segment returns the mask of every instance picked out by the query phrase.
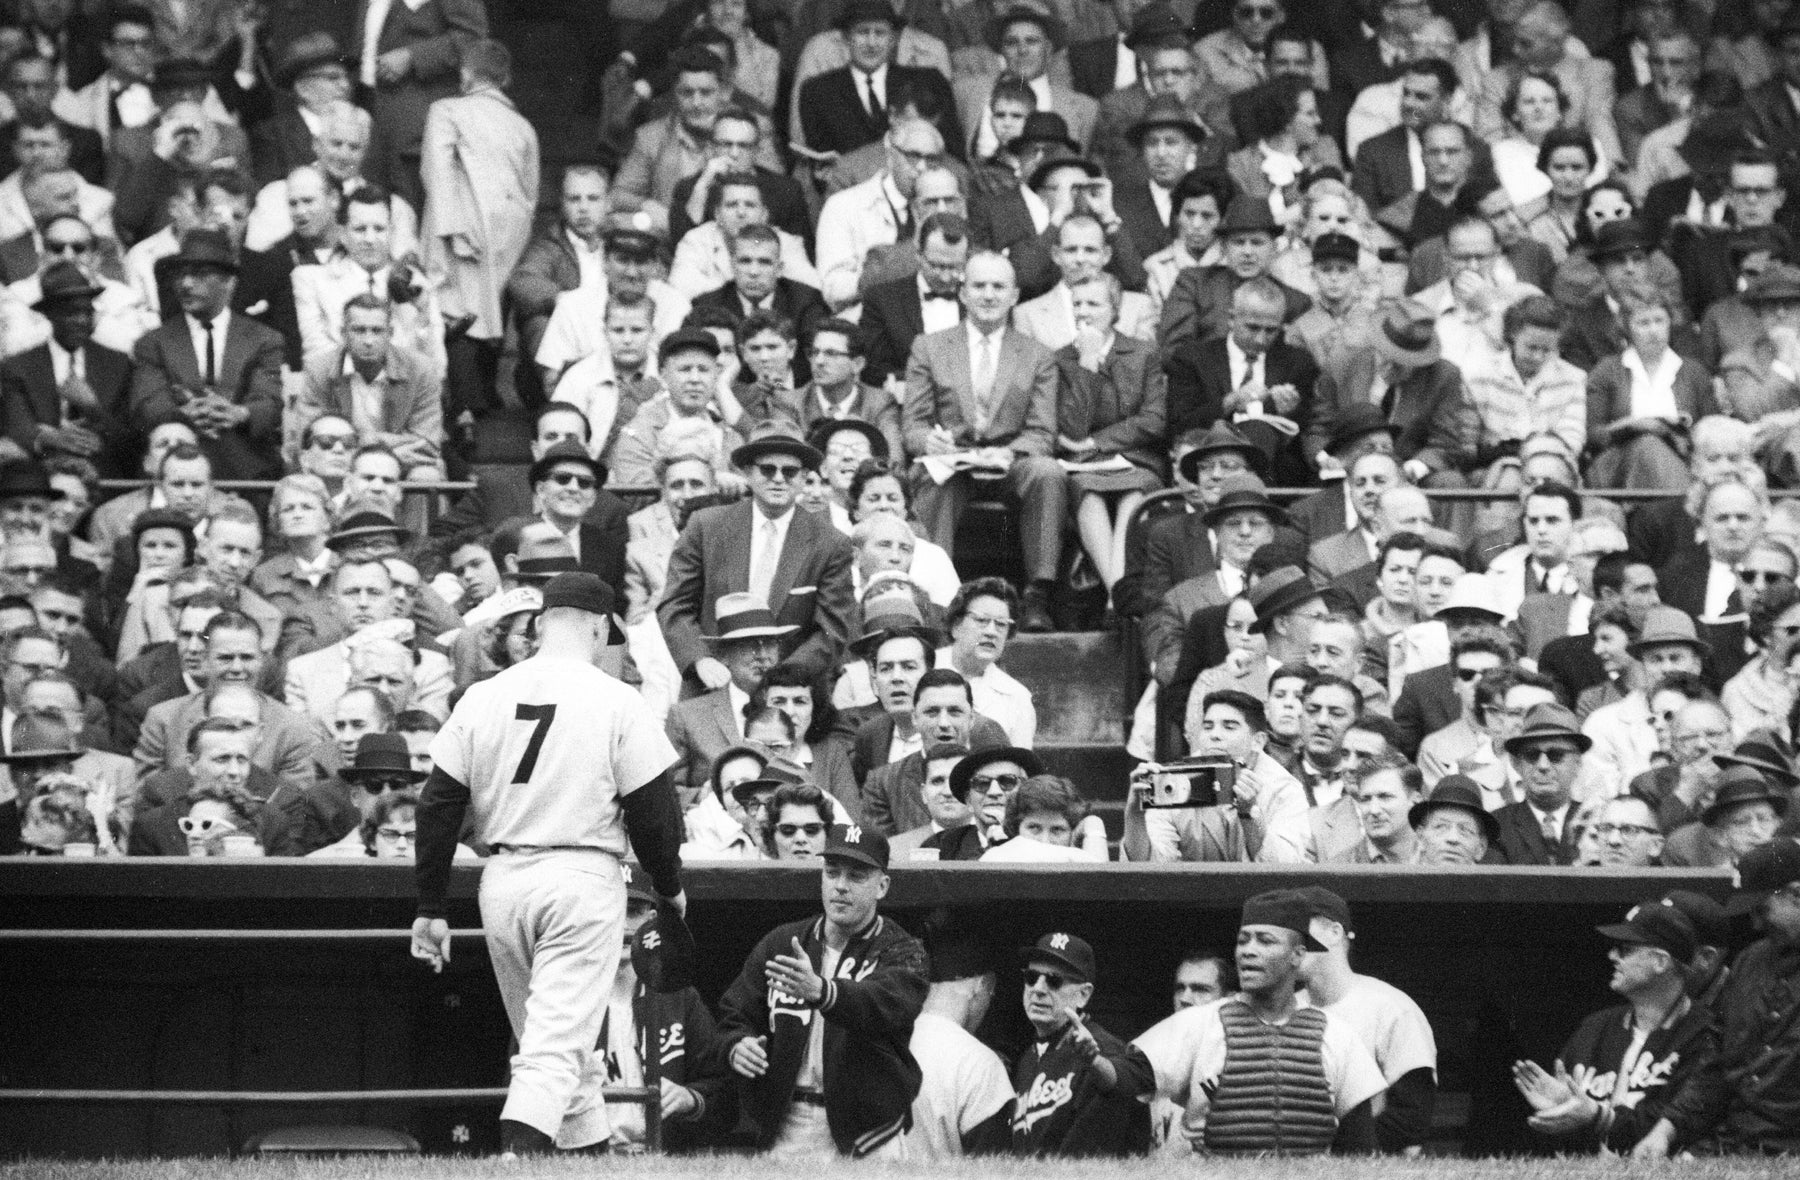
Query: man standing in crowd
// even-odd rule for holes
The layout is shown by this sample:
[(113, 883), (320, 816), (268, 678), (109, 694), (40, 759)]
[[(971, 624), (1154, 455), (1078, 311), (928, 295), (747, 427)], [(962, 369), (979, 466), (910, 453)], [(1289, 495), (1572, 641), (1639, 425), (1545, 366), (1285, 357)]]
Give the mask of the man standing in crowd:
[(719, 1049), (738, 1078), (744, 1112), (760, 1150), (783, 1156), (839, 1154), (856, 1158), (902, 1158), (921, 1075), (908, 1043), (929, 988), (924, 946), (877, 910), (890, 885), (888, 840), (876, 830), (854, 826), (833, 826), (824, 849), (821, 883), (824, 915), (780, 926), (760, 941), (720, 1002)]

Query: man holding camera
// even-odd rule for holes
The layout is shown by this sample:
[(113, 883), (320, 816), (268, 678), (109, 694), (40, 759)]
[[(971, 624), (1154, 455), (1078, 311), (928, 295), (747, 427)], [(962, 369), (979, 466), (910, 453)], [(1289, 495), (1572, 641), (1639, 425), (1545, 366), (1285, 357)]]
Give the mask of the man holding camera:
[(1199, 861), (1280, 863), (1305, 863), (1310, 839), (1306, 802), (1300, 783), (1265, 751), (1270, 728), (1262, 702), (1246, 693), (1227, 689), (1208, 693), (1202, 703), (1199, 739), (1192, 762), (1164, 768), (1152, 765), (1138, 768), (1127, 797), (1121, 849), (1126, 860), (1164, 862)]

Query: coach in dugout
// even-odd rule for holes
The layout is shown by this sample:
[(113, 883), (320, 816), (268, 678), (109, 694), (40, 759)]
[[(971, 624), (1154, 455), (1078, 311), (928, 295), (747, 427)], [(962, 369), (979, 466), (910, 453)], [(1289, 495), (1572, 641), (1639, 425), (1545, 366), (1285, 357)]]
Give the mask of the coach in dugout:
[(824, 915), (780, 926), (759, 941), (720, 1003), (718, 1046), (740, 1081), (743, 1113), (753, 1126), (757, 1148), (785, 1156), (844, 1155), (904, 1159), (912, 1104), (920, 1089), (921, 1072), (908, 1044), (928, 991), (927, 958), (921, 943), (877, 910), (890, 884), (888, 841), (879, 832), (853, 825), (833, 827), (826, 842), (821, 882)]

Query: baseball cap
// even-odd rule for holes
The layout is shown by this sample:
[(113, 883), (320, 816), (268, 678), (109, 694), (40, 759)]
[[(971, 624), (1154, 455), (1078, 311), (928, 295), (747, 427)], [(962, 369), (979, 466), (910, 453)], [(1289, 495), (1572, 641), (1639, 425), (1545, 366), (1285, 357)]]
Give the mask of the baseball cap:
[(1049, 963), (1062, 967), (1075, 982), (1092, 982), (1097, 974), (1094, 953), (1090, 944), (1080, 937), (1064, 932), (1052, 932), (1041, 936), (1033, 946), (1020, 948), (1019, 957), (1022, 964)]
[(1724, 907), (1716, 900), (1703, 894), (1687, 890), (1672, 890), (1662, 898), (1662, 904), (1674, 907), (1686, 916), (1694, 928), (1699, 945), (1721, 947), (1728, 943), (1730, 921)]
[(1303, 887), (1295, 890), (1306, 905), (1311, 916), (1326, 919), (1340, 925), (1347, 934), (1355, 934), (1349, 905), (1341, 896), (1326, 888), (1317, 885)]
[(1267, 891), (1253, 896), (1245, 902), (1240, 921), (1240, 928), (1255, 925), (1266, 925), (1291, 930), (1301, 935), (1306, 951), (1323, 952), (1326, 948), (1310, 934), (1310, 922), (1314, 914), (1311, 906), (1298, 890), (1287, 889)]
[(1651, 901), (1634, 906), (1625, 916), (1623, 922), (1596, 927), (1597, 931), (1614, 942), (1654, 947), (1665, 951), (1680, 965), (1691, 961), (1697, 948), (1697, 938), (1693, 925), (1681, 911), (1672, 905)]
[(657, 897), (646, 873), (638, 866), (631, 864), (622, 864), (621, 870), (628, 898), (633, 898), (655, 904)]
[(1770, 843), (1753, 850), (1742, 857), (1737, 866), (1738, 876), (1737, 890), (1724, 907), (1728, 915), (1739, 915), (1751, 912), (1773, 892), (1800, 879), (1800, 844), (1788, 837), (1779, 837)]
[(874, 829), (853, 825), (832, 825), (823, 854), (825, 859), (841, 859), (863, 864), (884, 872), (888, 869), (890, 853), (887, 838)]
[(697, 351), (717, 359), (721, 351), (718, 339), (711, 331), (699, 328), (681, 328), (664, 338), (658, 349), (658, 364), (664, 363), (672, 356), (682, 352)]
[(586, 571), (572, 571), (559, 574), (550, 580), (543, 592), (543, 610), (547, 612), (559, 608), (570, 608), (610, 617), (614, 612), (615, 596), (613, 589), (597, 575)]

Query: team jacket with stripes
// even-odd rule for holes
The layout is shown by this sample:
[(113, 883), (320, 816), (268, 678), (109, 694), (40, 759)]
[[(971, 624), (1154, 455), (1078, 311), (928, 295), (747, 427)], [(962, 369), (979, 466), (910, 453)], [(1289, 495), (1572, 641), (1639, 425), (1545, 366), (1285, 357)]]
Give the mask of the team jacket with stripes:
[(1110, 1092), (1102, 1089), (1096, 1071), (1070, 1046), (1068, 1026), (1047, 1043), (1038, 1041), (1023, 1052), (1012, 1073), (1015, 1095), (1012, 1128), (1013, 1153), (1025, 1156), (1124, 1156), (1145, 1154), (1150, 1144), (1149, 1108), (1135, 1096), (1155, 1088), (1154, 1073), (1143, 1052), (1089, 1021), (1085, 1025), (1118, 1073), (1118, 1083)]

